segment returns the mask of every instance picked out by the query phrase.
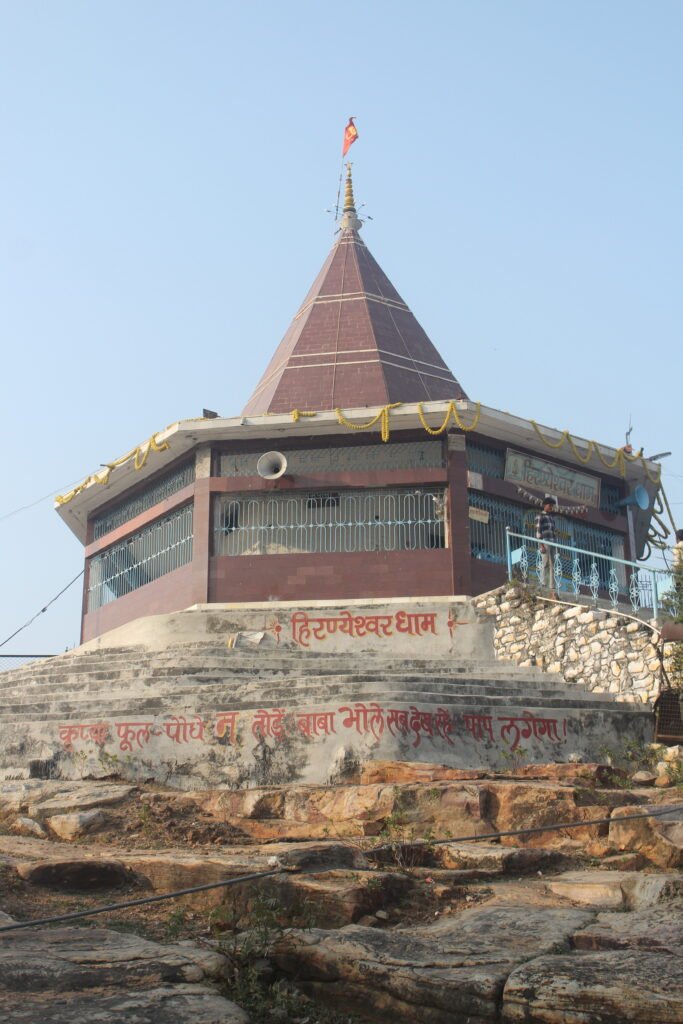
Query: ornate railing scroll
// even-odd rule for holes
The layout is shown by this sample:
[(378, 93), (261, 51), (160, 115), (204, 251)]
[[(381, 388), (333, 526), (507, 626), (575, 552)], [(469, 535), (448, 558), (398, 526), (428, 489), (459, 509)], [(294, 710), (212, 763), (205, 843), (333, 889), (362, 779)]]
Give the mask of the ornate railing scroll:
[(557, 543), (539, 540), (508, 529), (506, 533), (508, 578), (512, 581), (516, 578), (525, 583), (534, 582), (548, 587), (549, 582), (544, 576), (544, 563), (542, 545), (549, 549), (554, 589), (559, 594), (564, 592), (575, 597), (582, 595), (591, 597), (596, 602), (601, 598), (615, 608), (628, 605), (635, 615), (648, 611), (654, 619), (663, 614), (676, 615), (680, 605), (680, 596), (675, 587), (672, 573), (621, 559)]

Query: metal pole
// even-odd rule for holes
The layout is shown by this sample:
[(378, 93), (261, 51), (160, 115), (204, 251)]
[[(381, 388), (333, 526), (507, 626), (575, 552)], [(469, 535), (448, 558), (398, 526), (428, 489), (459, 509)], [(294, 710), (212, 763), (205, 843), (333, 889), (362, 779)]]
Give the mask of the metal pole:
[(635, 533), (633, 511), (633, 504), (626, 505), (629, 543), (631, 559), (635, 563), (637, 559), (636, 552)]
[(510, 528), (509, 526), (506, 526), (506, 552), (508, 575), (508, 580), (512, 582), (512, 562), (511, 551)]

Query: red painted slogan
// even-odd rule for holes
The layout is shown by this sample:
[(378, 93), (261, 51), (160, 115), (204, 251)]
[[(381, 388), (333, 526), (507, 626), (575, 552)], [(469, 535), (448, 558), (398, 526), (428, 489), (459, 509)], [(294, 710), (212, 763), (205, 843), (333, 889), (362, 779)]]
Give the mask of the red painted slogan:
[(294, 642), (303, 647), (309, 647), (311, 638), (321, 641), (337, 633), (354, 638), (360, 638), (371, 635), (381, 638), (390, 637), (397, 633), (420, 637), (427, 633), (436, 635), (436, 613), (411, 613), (401, 610), (394, 614), (382, 615), (353, 615), (348, 611), (341, 612), (338, 616), (310, 617), (304, 612), (297, 612), (291, 616), (290, 624)]
[[(506, 742), (512, 751), (516, 750), (522, 738), (528, 739), (533, 735), (535, 739), (549, 738), (552, 742), (561, 742), (567, 736), (567, 724), (565, 719), (562, 723), (562, 739), (558, 733), (559, 724), (557, 719), (538, 716), (524, 710), (520, 716), (496, 716), (496, 722), (501, 723), (498, 734), (500, 738)], [(463, 714), (463, 724), (476, 741), (489, 740), (495, 743), (493, 716), (485, 714)]]
[[(258, 709), (251, 720), (251, 733), (258, 742), (270, 740), (278, 743), (294, 733), (311, 740), (337, 735), (337, 729), (353, 730), (360, 736), (371, 736), (377, 743), (386, 732), (393, 737), (406, 737), (416, 749), (424, 740), (442, 741), (452, 746), (457, 721), (444, 707), (426, 711), (412, 705), (408, 708), (386, 708), (376, 702), (355, 702), (334, 710), (296, 712), (284, 708)], [(115, 736), (120, 751), (125, 753), (143, 749), (153, 738), (164, 737), (179, 745), (195, 741), (206, 742), (209, 727), (199, 715), (187, 716), (168, 716), (164, 721), (155, 720), (118, 722), (112, 725), (106, 722), (64, 724), (59, 727), (59, 736), (66, 750), (73, 751), (74, 741), (91, 742), (100, 747)], [(514, 752), (522, 739), (549, 740), (554, 743), (563, 742), (567, 734), (567, 724), (523, 710), (519, 715), (495, 716), (476, 713), (462, 715), (462, 727), (474, 740), (494, 743), (500, 738)], [(213, 724), (213, 736), (228, 745), (235, 745), (240, 711), (217, 712)]]

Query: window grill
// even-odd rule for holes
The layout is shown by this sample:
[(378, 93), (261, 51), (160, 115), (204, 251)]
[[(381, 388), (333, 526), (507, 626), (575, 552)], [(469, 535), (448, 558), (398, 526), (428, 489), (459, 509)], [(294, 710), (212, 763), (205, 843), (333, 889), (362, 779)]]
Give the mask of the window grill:
[[(423, 468), (440, 468), (444, 466), (443, 446), (440, 440), (417, 442), (392, 442), (387, 444), (350, 445), (342, 447), (303, 449), (284, 449), (283, 453), (287, 460), (288, 472), (292, 474), (329, 473), (344, 471), (367, 472), (377, 470), (393, 470)], [(228, 477), (257, 475), (256, 465), (261, 452), (224, 452), (218, 456), (218, 475)]]
[(480, 473), (493, 478), (503, 479), (505, 471), (505, 451), (477, 443), (468, 443), (466, 447), (467, 468), (471, 471)]
[(309, 495), (306, 500), (306, 505), (307, 509), (339, 507), (340, 501), (340, 497), (339, 493), (333, 492), (323, 492), (319, 494)]
[(192, 558), (193, 538), (193, 506), (190, 504), (157, 521), (120, 543), (116, 544), (89, 560), (88, 611), (93, 611), (142, 586), (190, 562)]
[(300, 553), (387, 551), (439, 548), (445, 547), (445, 490), (423, 489), (372, 489), (318, 494), (314, 492), (284, 495), (262, 495), (242, 494), (214, 497), (214, 554), (219, 555), (254, 555)]
[(617, 485), (607, 483), (602, 480), (600, 491), (600, 508), (602, 512), (617, 513), (624, 510), (619, 508), (619, 503), (622, 498), (621, 488)]
[(129, 500), (118, 505), (93, 520), (94, 531), (93, 536), (96, 540), (175, 493), (192, 483), (195, 478), (195, 467), (193, 461), (158, 480)]

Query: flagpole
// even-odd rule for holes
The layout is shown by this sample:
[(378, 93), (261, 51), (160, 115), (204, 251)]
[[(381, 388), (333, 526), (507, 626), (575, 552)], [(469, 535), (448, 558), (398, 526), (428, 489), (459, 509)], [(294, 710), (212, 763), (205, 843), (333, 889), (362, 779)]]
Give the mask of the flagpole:
[(344, 160), (344, 155), (342, 155), (341, 162), (337, 196), (335, 210), (335, 224), (338, 220), (338, 216), (343, 176)]
[(350, 117), (345, 129), (342, 150), (342, 157), (339, 180), (337, 197), (335, 209), (335, 224), (338, 220), (344, 165), (344, 160), (349, 149), (358, 136), (358, 132), (354, 124), (355, 117)]

